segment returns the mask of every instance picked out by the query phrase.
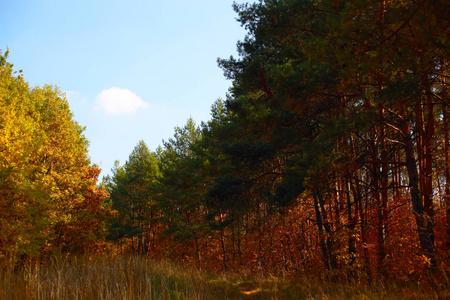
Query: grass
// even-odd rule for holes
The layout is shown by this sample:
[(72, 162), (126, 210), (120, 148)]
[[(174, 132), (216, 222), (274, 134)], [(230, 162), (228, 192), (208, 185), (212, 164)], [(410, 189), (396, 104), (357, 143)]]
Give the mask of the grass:
[(431, 290), (425, 290), (418, 285), (400, 286), (378, 284), (372, 287), (360, 284), (325, 283), (306, 278), (297, 278), (293, 280), (277, 277), (235, 274), (215, 274), (176, 265), (165, 260), (157, 261), (135, 256), (107, 258), (90, 256), (76, 257), (56, 257), (44, 266), (33, 265), (25, 266), (23, 270), (15, 273), (11, 271), (0, 271), (0, 299), (8, 300), (23, 299), (147, 299), (409, 299), (413, 298), (432, 299), (450, 297), (450, 293), (443, 291), (439, 293)]

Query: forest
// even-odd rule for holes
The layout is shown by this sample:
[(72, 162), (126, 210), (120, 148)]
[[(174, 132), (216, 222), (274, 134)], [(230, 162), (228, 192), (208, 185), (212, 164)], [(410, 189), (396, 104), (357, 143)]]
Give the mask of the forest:
[(400, 283), (426, 282), (435, 290), (448, 290), (450, 269), (450, 6), (446, 0), (364, 1), (262, 0), (252, 4), (234, 4), (237, 20), (247, 31), (246, 37), (237, 43), (239, 58), (218, 59), (218, 64), (232, 84), (226, 99), (217, 99), (211, 107), (211, 120), (197, 124), (191, 117), (153, 152), (140, 140), (125, 163), (117, 162), (109, 175), (99, 180), (100, 168), (90, 161), (84, 130), (74, 119), (64, 95), (56, 86), (30, 87), (20, 71), (15, 71), (6, 51), (0, 59), (0, 268), (17, 270), (32, 262), (45, 262), (61, 254), (112, 256), (135, 255), (158, 261), (167, 259), (181, 265), (214, 272), (244, 272), (269, 276), (303, 276), (325, 281), (360, 282), (370, 285), (381, 280)]

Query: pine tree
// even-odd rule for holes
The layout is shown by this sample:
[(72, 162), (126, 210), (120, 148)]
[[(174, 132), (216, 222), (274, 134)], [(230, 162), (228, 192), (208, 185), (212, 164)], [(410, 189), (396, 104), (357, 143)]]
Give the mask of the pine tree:
[(127, 239), (131, 241), (132, 249), (137, 251), (140, 254), (146, 254), (151, 246), (151, 242), (154, 238), (153, 226), (156, 216), (156, 205), (152, 191), (152, 187), (159, 176), (159, 170), (156, 155), (150, 151), (144, 141), (140, 141), (135, 147), (130, 155), (128, 160), (122, 168), (117, 160), (112, 171), (114, 175), (105, 179), (105, 183), (110, 194), (110, 198), (111, 208), (116, 211), (116, 215), (109, 221), (109, 231), (108, 238), (115, 241), (120, 241), (123, 239)]

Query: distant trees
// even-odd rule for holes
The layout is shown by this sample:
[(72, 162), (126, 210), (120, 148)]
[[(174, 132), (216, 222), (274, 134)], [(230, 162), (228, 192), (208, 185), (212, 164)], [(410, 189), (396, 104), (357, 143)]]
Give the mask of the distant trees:
[(96, 186), (99, 169), (91, 164), (87, 156), (87, 147), (88, 143), (83, 134), (83, 128), (74, 121), (64, 96), (57, 88), (49, 86), (30, 88), (20, 74), (16, 76), (12, 64), (7, 63), (7, 52), (0, 56), (0, 226), (0, 262), (15, 261), (18, 257), (35, 256), (52, 251), (86, 251), (96, 246), (104, 234), (103, 229), (104, 218), (107, 212), (102, 205), (107, 196), (104, 190)]
[(198, 262), (201, 259), (199, 241), (200, 230), (204, 222), (202, 222), (203, 216), (202, 212), (201, 193), (204, 188), (204, 179), (201, 175), (202, 161), (192, 147), (200, 139), (200, 131), (192, 118), (189, 118), (183, 128), (177, 127), (176, 126), (174, 136), (167, 141), (163, 141), (163, 148), (159, 149), (158, 154), (161, 172), (161, 176), (158, 186), (158, 195), (157, 199), (162, 215), (161, 221), (167, 226), (166, 233), (172, 234), (174, 238), (182, 241), (185, 240), (193, 239), (195, 243), (195, 251)]
[(143, 254), (147, 253), (152, 245), (152, 242), (155, 238), (153, 225), (157, 216), (156, 207), (156, 203), (152, 194), (153, 186), (159, 176), (159, 170), (156, 155), (150, 151), (144, 141), (140, 141), (133, 150), (124, 166), (120, 166), (118, 161), (116, 161), (112, 176), (108, 176), (104, 181), (105, 186), (110, 194), (109, 202), (112, 209), (117, 213), (109, 219), (109, 232), (107, 236), (110, 240), (119, 241), (124, 238), (131, 241), (132, 249), (136, 248), (137, 252)]

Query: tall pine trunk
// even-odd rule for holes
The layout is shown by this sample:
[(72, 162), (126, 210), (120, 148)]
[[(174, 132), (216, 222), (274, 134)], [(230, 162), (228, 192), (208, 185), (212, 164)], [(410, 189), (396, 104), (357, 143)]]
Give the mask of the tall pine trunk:
[(411, 134), (411, 126), (406, 117), (402, 121), (402, 129), (406, 160), (406, 164), (409, 181), (410, 194), (418, 232), (418, 235), (421, 247), (430, 264), (429, 271), (433, 274), (437, 269), (437, 263), (434, 251), (433, 236), (434, 238), (433, 226), (432, 221), (425, 210), (419, 186), (420, 184), (416, 158), (415, 158), (413, 141)]
[(444, 158), (445, 164), (444, 168), (445, 178), (446, 183), (445, 184), (445, 198), (446, 220), (446, 242), (447, 258), (450, 259), (450, 145), (449, 132), (450, 128), (448, 123), (450, 122), (449, 118), (447, 105), (444, 102), (443, 107), (443, 112), (444, 146)]
[(327, 219), (327, 217), (324, 205), (324, 200), (320, 193), (314, 193), (313, 197), (314, 201), (314, 207), (316, 215), (316, 222), (318, 229), (320, 243), (324, 262), (327, 270), (332, 270), (337, 268), (337, 262), (335, 254), (333, 250), (333, 241), (331, 237), (331, 229)]

